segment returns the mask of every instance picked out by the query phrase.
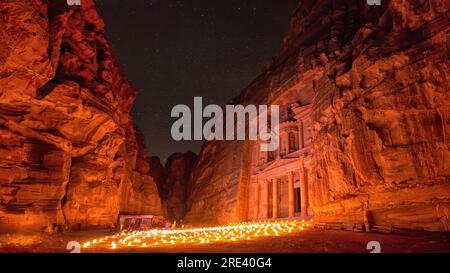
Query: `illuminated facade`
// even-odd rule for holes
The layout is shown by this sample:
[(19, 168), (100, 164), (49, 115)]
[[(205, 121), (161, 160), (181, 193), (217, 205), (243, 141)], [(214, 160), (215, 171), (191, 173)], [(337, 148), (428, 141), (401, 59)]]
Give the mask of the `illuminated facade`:
[(251, 181), (249, 191), (249, 219), (256, 220), (301, 217), (306, 217), (311, 216), (311, 212), (308, 208), (308, 182), (309, 172), (311, 168), (311, 148), (312, 144), (311, 131), (311, 104), (293, 103), (280, 108), (280, 142), (278, 150), (271, 152), (260, 152), (260, 143), (254, 144)]

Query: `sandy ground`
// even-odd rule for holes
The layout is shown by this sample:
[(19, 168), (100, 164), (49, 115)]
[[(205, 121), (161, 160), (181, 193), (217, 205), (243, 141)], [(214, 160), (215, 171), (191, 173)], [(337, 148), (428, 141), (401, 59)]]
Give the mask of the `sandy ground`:
[[(266, 237), (248, 241), (225, 242), (205, 244), (169, 246), (169, 245), (149, 248), (129, 247), (114, 250), (107, 248), (83, 248), (80, 252), (134, 252), (157, 253), (205, 253), (209, 252), (234, 253), (257, 252), (257, 253), (324, 252), (371, 252), (366, 248), (369, 241), (378, 241), (381, 246), (381, 252), (445, 252), (450, 253), (450, 235), (433, 235), (409, 236), (366, 233), (343, 231), (317, 230), (306, 230), (278, 237)], [(71, 252), (66, 248), (69, 241), (77, 241), (81, 243), (97, 237), (113, 234), (108, 231), (83, 231), (72, 233), (43, 234), (35, 233), (11, 234), (0, 234), (0, 252)]]

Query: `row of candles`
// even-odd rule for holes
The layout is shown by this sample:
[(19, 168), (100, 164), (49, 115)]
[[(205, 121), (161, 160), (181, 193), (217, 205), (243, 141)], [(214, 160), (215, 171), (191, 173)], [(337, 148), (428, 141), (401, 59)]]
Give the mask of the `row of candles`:
[(287, 220), (283, 221), (249, 222), (237, 223), (232, 223), (223, 226), (196, 228), (174, 229), (154, 229), (143, 231), (139, 230), (133, 231), (122, 231), (113, 235), (106, 236), (89, 241), (81, 245), (85, 248), (96, 247), (103, 248), (105, 247), (113, 249), (125, 247), (144, 247), (166, 246), (184, 244), (206, 244), (216, 242), (224, 242), (256, 239), (261, 237), (272, 236), (279, 236), (303, 230), (310, 226), (310, 221), (300, 220)]

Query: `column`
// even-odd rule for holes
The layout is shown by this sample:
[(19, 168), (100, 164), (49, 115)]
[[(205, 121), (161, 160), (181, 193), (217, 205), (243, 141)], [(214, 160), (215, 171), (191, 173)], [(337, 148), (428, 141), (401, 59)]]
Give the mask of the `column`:
[(277, 183), (277, 179), (275, 178), (273, 179), (272, 180), (272, 184), (273, 188), (272, 192), (273, 194), (272, 201), (273, 203), (272, 218), (275, 219), (277, 218), (278, 210), (278, 200)]
[(308, 199), (307, 176), (307, 170), (305, 169), (303, 169), (303, 176), (301, 180), (300, 178), (301, 196), (301, 215), (303, 216), (307, 216), (308, 214)]
[(262, 180), (261, 185), (261, 201), (260, 205), (261, 217), (263, 219), (267, 219), (268, 217), (268, 181), (264, 180)]
[(295, 146), (295, 150), (299, 150), (300, 148), (300, 142), (299, 137), (298, 128), (297, 126), (297, 130), (293, 132), (294, 134), (294, 140)]
[(256, 204), (257, 202), (255, 217), (254, 219), (258, 219), (260, 214), (261, 200), (261, 188), (260, 184), (259, 179), (257, 179), (256, 188)]
[(298, 140), (299, 150), (305, 147), (304, 136), (303, 123), (300, 119), (297, 123), (298, 127)]
[(282, 138), (281, 141), (283, 144), (283, 149), (284, 155), (290, 154), (289, 153), (289, 136), (287, 132), (285, 131), (281, 134)]
[(291, 146), (290, 148), (289, 137), (289, 132), (286, 132), (285, 140), (286, 154), (289, 154), (290, 152), (290, 150)]
[(285, 152), (286, 148), (284, 138), (285, 140), (285, 133), (284, 131), (280, 131), (279, 140), (280, 141), (279, 144), (279, 153), (281, 157), (285, 155), (286, 154)]
[(303, 121), (303, 127), (304, 133), (303, 131), (304, 137), (304, 143), (305, 147), (307, 147), (311, 145), (312, 137), (311, 127), (312, 127), (311, 119), (312, 118), (308, 117)]
[(289, 172), (288, 175), (288, 201), (289, 215), (288, 213), (289, 218), (295, 217), (294, 216), (295, 212), (294, 195), (294, 176), (293, 172)]

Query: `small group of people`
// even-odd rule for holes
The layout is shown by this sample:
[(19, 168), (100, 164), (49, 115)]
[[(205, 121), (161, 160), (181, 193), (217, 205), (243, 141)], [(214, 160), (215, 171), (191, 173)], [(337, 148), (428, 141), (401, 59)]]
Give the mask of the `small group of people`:
[(121, 215), (120, 218), (120, 230), (149, 230), (155, 228), (172, 229), (181, 228), (185, 227), (182, 220), (175, 220), (172, 222), (164, 217), (160, 216), (151, 216)]
[(174, 222), (166, 221), (165, 228), (166, 229), (170, 229), (183, 228), (185, 227), (182, 221), (183, 220), (179, 220), (178, 224), (176, 220), (172, 221)]

